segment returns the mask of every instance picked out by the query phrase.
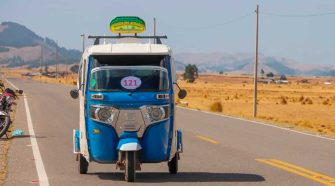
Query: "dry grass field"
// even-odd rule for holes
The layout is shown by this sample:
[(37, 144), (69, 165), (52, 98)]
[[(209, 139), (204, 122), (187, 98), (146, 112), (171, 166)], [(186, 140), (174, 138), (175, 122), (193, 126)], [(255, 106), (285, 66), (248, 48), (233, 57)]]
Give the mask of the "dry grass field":
[[(30, 69), (20, 68), (16, 68), (14, 69), (3, 69), (3, 73), (4, 72), (6, 77), (11, 78), (30, 78), (34, 80), (43, 82), (48, 83), (57, 83), (69, 85), (76, 85), (77, 78), (77, 74), (71, 73), (68, 71), (66, 71), (67, 73), (66, 75), (57, 77), (58, 78), (53, 78), (45, 76), (42, 76), (38, 75), (30, 77), (24, 75), (24, 74), (31, 73), (35, 73), (39, 72), (39, 69)], [(65, 72), (65, 67), (66, 66), (61, 66), (59, 67), (60, 71)], [(55, 70), (55, 68), (54, 67), (50, 67), (49, 69), (51, 72)]]
[[(335, 77), (288, 77), (289, 84), (265, 84), (259, 83), (258, 88), (258, 114), (256, 120), (264, 121), (284, 127), (296, 129), (327, 136), (335, 137)], [(253, 79), (251, 76), (231, 75), (202, 75), (193, 83), (188, 83), (183, 80), (179, 80), (180, 86), (186, 89), (188, 93), (187, 97), (183, 100), (176, 99), (179, 106), (200, 110), (221, 113), (227, 115), (252, 119), (253, 105)], [(74, 85), (76, 81), (76, 74), (71, 74), (66, 77), (58, 78), (53, 78), (36, 76), (31, 79), (46, 82)], [(23, 69), (17, 70), (7, 70), (9, 76), (22, 77), (21, 74), (27, 71)], [(329, 85), (324, 84), (325, 81), (333, 83)]]
[[(257, 120), (264, 120), (274, 124), (290, 128), (294, 128), (323, 135), (335, 137), (335, 78), (312, 78), (288, 77), (290, 84), (259, 84), (258, 89), (258, 111)], [(188, 105), (189, 108), (222, 113), (222, 114), (252, 119), (253, 107), (253, 81), (252, 77), (244, 76), (230, 76), (208, 75), (203, 75), (198, 78), (195, 83), (187, 83), (180, 79), (179, 85), (187, 90), (188, 96), (183, 100), (176, 100), (181, 105)], [(325, 85), (324, 81), (331, 81), (332, 85)], [(303, 80), (308, 83), (300, 83)]]
[(7, 172), (7, 155), (9, 150), (10, 142), (8, 141), (0, 141), (0, 185), (3, 185)]

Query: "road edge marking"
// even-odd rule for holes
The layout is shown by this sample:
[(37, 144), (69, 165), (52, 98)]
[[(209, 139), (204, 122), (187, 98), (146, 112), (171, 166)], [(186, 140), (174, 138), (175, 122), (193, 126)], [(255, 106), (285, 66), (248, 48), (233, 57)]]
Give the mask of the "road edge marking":
[[(309, 179), (323, 184), (331, 186), (335, 186), (335, 184), (332, 180), (333, 178), (326, 176), (328, 178), (332, 178), (329, 180), (320, 178), (314, 176), (318, 176), (319, 175), (314, 175), (305, 171), (305, 172), (300, 171), (296, 169), (292, 168), (292, 166), (285, 165), (285, 164), (289, 164), (285, 162), (281, 163), (276, 162), (276, 161), (283, 162), (279, 160), (273, 159), (256, 159), (256, 161), (269, 165), (273, 166), (275, 167), (286, 171)], [(302, 169), (307, 170), (307, 169), (300, 167), (298, 168)], [(299, 167), (297, 166), (293, 165), (296, 167)], [(308, 170), (311, 172), (314, 172), (312, 171)], [(275, 161), (273, 160), (277, 160)], [(290, 163), (289, 165), (291, 165)]]
[(198, 135), (196, 137), (202, 140), (215, 144), (219, 144), (219, 142), (210, 138), (204, 136)]
[(290, 129), (288, 128), (277, 126), (272, 124), (266, 123), (261, 122), (247, 119), (239, 117), (229, 116), (229, 115), (213, 113), (208, 111), (205, 111), (189, 108), (184, 107), (180, 106), (176, 106), (179, 108), (187, 110), (195, 111), (204, 113), (217, 116), (224, 117), (232, 119), (236, 119), (237, 120), (249, 122), (266, 126), (275, 128), (292, 132), (304, 135), (318, 138), (328, 140), (335, 141), (335, 139), (333, 138), (326, 137), (318, 135), (312, 134), (307, 133), (295, 130)]
[(7, 83), (11, 85), (13, 88), (18, 89), (20, 88), (17, 87), (7, 79), (6, 78)]
[[(37, 172), (39, 180), (39, 185), (42, 186), (49, 186), (49, 182), (45, 169), (43, 162), (38, 145), (33, 127), (32, 118), (31, 120), (31, 115), (28, 103), (26, 94), (23, 94), (25, 106), (27, 121), (30, 138), (33, 152), (33, 154), (35, 161), (35, 165)], [(7, 81), (13, 88), (18, 89), (15, 85), (8, 80)]]

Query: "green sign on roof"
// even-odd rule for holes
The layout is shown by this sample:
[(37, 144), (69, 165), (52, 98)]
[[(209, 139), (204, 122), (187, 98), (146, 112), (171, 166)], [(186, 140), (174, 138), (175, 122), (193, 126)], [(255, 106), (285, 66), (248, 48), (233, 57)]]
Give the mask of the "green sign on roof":
[(110, 23), (110, 31), (117, 34), (134, 34), (141, 33), (145, 31), (145, 23), (141, 18), (133, 16), (121, 16), (114, 18)]

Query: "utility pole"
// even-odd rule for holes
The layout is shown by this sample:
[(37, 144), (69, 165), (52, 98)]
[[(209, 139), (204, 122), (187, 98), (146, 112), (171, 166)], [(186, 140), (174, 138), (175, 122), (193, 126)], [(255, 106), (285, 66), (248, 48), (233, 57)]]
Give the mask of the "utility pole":
[(65, 84), (67, 82), (68, 74), (68, 66), (67, 61), (67, 57), (65, 54), (64, 58), (65, 56)]
[(58, 42), (55, 43), (57, 43), (56, 48), (56, 79), (58, 79), (58, 67), (59, 58), (58, 54), (59, 56), (58, 51)]
[[(154, 36), (156, 36), (156, 18), (154, 16)], [(154, 39), (154, 44), (156, 44), (156, 39)]]
[(65, 64), (65, 84), (67, 82), (68, 76), (68, 64)]
[(43, 54), (43, 47), (44, 41), (43, 44), (39, 45), (41, 46), (41, 50), (40, 53), (41, 51), (40, 56), (40, 72), (39, 77), (40, 80), (41, 82), (42, 70)]
[(81, 34), (82, 40), (82, 51), (84, 54), (85, 46), (85, 34)]
[(257, 116), (257, 89), (258, 71), (258, 47), (259, 25), (259, 5), (257, 5), (256, 14), (256, 46), (255, 62), (254, 67), (254, 89), (253, 112), (253, 117), (256, 118)]

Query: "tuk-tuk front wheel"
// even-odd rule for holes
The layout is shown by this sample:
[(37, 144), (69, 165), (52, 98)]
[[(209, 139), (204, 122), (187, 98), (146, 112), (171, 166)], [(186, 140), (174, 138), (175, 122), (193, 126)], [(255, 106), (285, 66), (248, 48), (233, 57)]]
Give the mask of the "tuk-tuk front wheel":
[(168, 162), (169, 172), (171, 174), (177, 174), (178, 170), (178, 153), (174, 154), (176, 155), (171, 159), (172, 160)]
[(79, 154), (79, 164), (78, 169), (80, 174), (86, 174), (88, 171), (88, 165), (89, 165), (85, 157), (81, 154)]
[(126, 153), (125, 170), (125, 180), (128, 182), (133, 182), (135, 181), (136, 173), (136, 152), (134, 151), (127, 151)]

